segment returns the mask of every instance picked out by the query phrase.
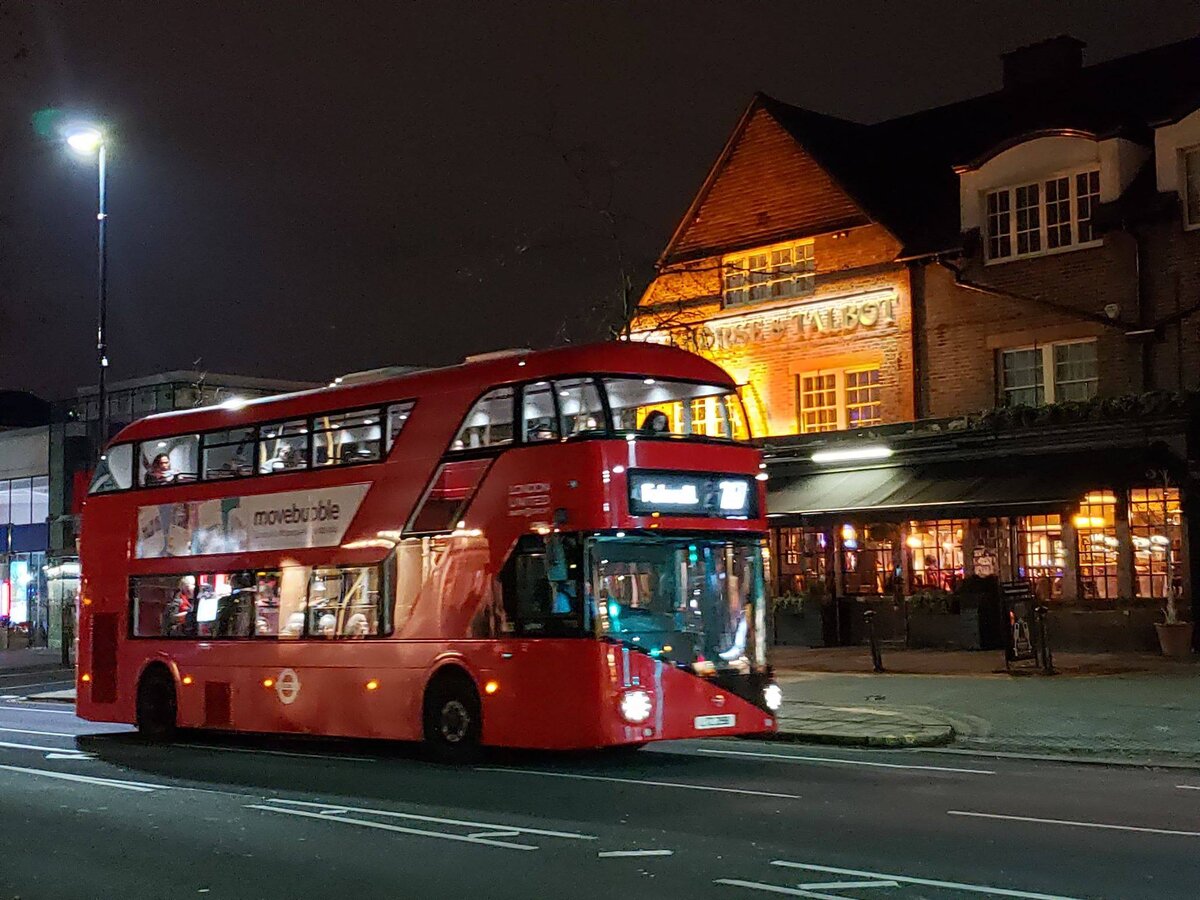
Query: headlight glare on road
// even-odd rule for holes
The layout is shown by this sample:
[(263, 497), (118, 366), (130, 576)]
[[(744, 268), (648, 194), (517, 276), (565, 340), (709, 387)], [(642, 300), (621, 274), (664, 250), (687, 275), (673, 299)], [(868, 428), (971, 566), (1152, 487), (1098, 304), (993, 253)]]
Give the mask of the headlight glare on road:
[(774, 683), (770, 683), (764, 688), (763, 695), (765, 704), (768, 709), (773, 712), (777, 711), (781, 707), (783, 698), (782, 691), (778, 684)]
[(620, 711), (625, 720), (633, 724), (639, 724), (644, 722), (649, 718), (651, 710), (651, 697), (647, 691), (639, 689), (624, 691), (620, 699)]

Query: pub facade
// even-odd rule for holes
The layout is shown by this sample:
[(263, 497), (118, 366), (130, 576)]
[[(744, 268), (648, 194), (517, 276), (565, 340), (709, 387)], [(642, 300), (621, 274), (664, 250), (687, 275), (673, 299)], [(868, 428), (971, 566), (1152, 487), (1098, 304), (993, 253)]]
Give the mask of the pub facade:
[(872, 608), (885, 635), (919, 646), (993, 646), (998, 641), (995, 584), (1022, 581), (1049, 607), (1057, 646), (1085, 649), (1156, 649), (1166, 606), (1185, 620), (1198, 616), (1189, 528), (1196, 516), (1196, 391), (1200, 390), (1200, 77), (1195, 70), (1200, 38), (1085, 68), (1082, 43), (1061, 36), (1004, 56), (1004, 88), (992, 94), (868, 126), (757, 96), (753, 98), (672, 237), (630, 326), (631, 338), (674, 343), (715, 360), (739, 382), (750, 428), (767, 446), (773, 588), (782, 608), (805, 611), (809, 632), (777, 639), (830, 644), (860, 641), (863, 612)]

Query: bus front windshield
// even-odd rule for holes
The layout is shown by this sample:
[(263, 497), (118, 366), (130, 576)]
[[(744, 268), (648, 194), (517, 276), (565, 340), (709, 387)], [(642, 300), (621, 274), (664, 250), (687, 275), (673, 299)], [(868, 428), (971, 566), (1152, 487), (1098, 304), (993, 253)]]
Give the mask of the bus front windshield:
[(765, 665), (764, 629), (765, 619), (761, 543), (755, 538), (669, 537), (657, 536), (595, 537), (589, 543), (589, 568), (600, 634), (703, 675), (723, 670), (748, 671), (752, 665)]

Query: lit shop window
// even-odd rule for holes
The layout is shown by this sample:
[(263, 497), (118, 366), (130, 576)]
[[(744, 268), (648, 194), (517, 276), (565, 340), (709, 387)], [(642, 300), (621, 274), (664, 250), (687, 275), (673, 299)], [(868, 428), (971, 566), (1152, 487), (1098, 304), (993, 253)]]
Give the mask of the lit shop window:
[(1092, 218), (1099, 200), (1099, 169), (1052, 177), (1046, 180), (989, 192), (985, 201), (985, 219), (987, 231), (987, 254), (989, 261), (1032, 256), (1076, 246), (1087, 246), (1099, 241), (1092, 227)]
[(722, 260), (725, 306), (735, 306), (807, 295), (814, 290), (816, 268), (813, 243), (809, 241), (766, 248), (742, 255), (727, 257)]
[(1115, 599), (1118, 593), (1118, 541), (1116, 535), (1116, 497), (1111, 491), (1095, 491), (1086, 495), (1072, 521), (1076, 530), (1079, 564), (1080, 595), (1082, 599)]
[[(1063, 342), (1001, 351), (1002, 400), (1005, 406), (1039, 406), (1050, 403), (1088, 400), (1096, 396), (1098, 388), (1098, 366), (1097, 343), (1094, 339), (1081, 341)], [(1051, 378), (1046, 378), (1046, 373), (1053, 373)]]
[(1129, 514), (1130, 531), (1133, 547), (1137, 597), (1164, 599), (1169, 595), (1171, 583), (1180, 579), (1179, 562), (1181, 558), (1182, 514), (1178, 488), (1135, 488), (1130, 491)]
[(966, 520), (951, 519), (909, 523), (909, 533), (904, 543), (909, 553), (910, 589), (914, 592), (933, 588), (952, 591), (961, 580), (964, 573), (963, 538), (966, 526)]
[(880, 368), (866, 368), (804, 373), (797, 376), (797, 396), (801, 433), (811, 433), (860, 428), (880, 424), (882, 420)]
[(1066, 562), (1065, 549), (1062, 539), (1062, 517), (1057, 514), (1020, 517), (1017, 521), (1019, 577), (1031, 584), (1037, 597), (1042, 600), (1059, 599), (1062, 594), (1062, 580)]
[(890, 592), (892, 585), (893, 561), (893, 535), (888, 526), (876, 525), (860, 528), (850, 523), (845, 523), (840, 528), (842, 577), (845, 593), (849, 595), (876, 595)]
[(827, 557), (828, 538), (826, 532), (817, 529), (794, 527), (783, 527), (778, 529), (778, 556), (779, 590), (784, 593), (802, 593), (822, 590), (827, 584)]

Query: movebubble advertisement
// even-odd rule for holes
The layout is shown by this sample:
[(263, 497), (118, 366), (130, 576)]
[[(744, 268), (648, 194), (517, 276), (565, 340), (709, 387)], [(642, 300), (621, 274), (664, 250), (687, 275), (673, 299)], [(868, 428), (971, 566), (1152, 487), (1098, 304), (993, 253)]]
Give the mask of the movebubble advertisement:
[(327, 488), (175, 503), (139, 507), (136, 555), (142, 559), (333, 546), (341, 542), (368, 489), (367, 483)]

